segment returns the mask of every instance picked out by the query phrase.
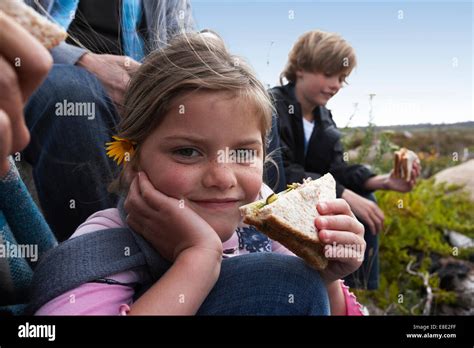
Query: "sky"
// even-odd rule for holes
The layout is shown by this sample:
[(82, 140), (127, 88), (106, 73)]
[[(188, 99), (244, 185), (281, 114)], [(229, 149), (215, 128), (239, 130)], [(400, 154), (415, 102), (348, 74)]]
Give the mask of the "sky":
[[(271, 87), (279, 84), (279, 76), (285, 65), (291, 47), (300, 35), (310, 30), (318, 29), (341, 34), (356, 51), (358, 65), (348, 79), (349, 85), (345, 86), (327, 105), (339, 127), (352, 126), (366, 126), (371, 118), (376, 125), (461, 122), (474, 120), (473, 27), (473, 4), (471, 0), (457, 1), (284, 1), (190, 0), (197, 29), (211, 28), (223, 37), (232, 53), (242, 56), (251, 64), (262, 82)], [(369, 94), (374, 94), (370, 108)]]

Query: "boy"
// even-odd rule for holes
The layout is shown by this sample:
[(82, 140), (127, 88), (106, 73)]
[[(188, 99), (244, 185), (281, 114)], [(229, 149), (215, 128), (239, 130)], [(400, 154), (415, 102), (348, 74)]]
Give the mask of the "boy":
[[(409, 192), (415, 184), (421, 169), (418, 163), (414, 163), (412, 179), (408, 182), (393, 177), (389, 174), (376, 175), (363, 165), (348, 165), (343, 158), (344, 150), (340, 140), (340, 134), (330, 112), (324, 105), (338, 92), (356, 64), (356, 57), (353, 48), (339, 35), (316, 30), (303, 34), (297, 41), (290, 52), (287, 64), (280, 77), (281, 86), (270, 89), (278, 116), (279, 131), (282, 148), (282, 153), (287, 183), (300, 182), (306, 177), (317, 178), (329, 172), (335, 177), (337, 197), (345, 199), (357, 217), (363, 222), (366, 229), (365, 237), (367, 246), (364, 263), (357, 273), (347, 279), (351, 286), (372, 289), (378, 288), (378, 240), (377, 233), (383, 229), (384, 214), (374, 201), (371, 192), (380, 189), (393, 190), (401, 192)], [(281, 82), (284, 77), (289, 82), (285, 85)]]

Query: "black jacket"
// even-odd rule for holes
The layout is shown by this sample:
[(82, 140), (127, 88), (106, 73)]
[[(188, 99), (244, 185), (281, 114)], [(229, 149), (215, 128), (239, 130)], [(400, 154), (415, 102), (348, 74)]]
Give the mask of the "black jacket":
[(363, 165), (348, 165), (344, 160), (343, 154), (344, 150), (340, 139), (341, 135), (334, 122), (330, 111), (322, 106), (316, 107), (313, 111), (315, 119), (315, 126), (309, 142), (306, 157), (304, 153), (304, 133), (301, 107), (295, 96), (294, 84), (290, 83), (286, 85), (274, 87), (270, 91), (277, 114), (283, 161), (287, 183), (300, 182), (306, 177), (317, 178), (327, 173), (331, 173), (336, 180), (336, 195), (340, 198), (345, 187), (365, 196), (370, 192), (364, 189), (364, 184), (367, 179), (376, 175)]

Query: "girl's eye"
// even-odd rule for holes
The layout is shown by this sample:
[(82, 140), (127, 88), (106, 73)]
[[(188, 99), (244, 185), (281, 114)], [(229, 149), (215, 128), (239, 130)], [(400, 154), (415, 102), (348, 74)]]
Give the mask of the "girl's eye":
[(191, 158), (196, 157), (200, 155), (200, 152), (192, 148), (183, 148), (181, 149), (175, 150), (174, 153), (181, 156)]

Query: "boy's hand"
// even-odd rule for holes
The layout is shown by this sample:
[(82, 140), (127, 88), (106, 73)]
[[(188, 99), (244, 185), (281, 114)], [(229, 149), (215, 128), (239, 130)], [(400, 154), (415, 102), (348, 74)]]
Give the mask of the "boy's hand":
[[(318, 230), (318, 237), (325, 246), (324, 248), (325, 254), (329, 261), (327, 268), (320, 272), (324, 280), (329, 283), (342, 278), (352, 273), (359, 268), (363, 261), (366, 244), (364, 237), (364, 226), (357, 220), (352, 212), (348, 203), (343, 198), (318, 204), (317, 209), (321, 215), (315, 219), (315, 225)], [(344, 253), (339, 252), (339, 255), (344, 254), (338, 257), (338, 250), (342, 250), (342, 248), (346, 248)]]
[(196, 213), (180, 200), (167, 196), (155, 189), (144, 172), (139, 172), (132, 181), (124, 206), (128, 214), (126, 220), (129, 226), (142, 236), (167, 260), (174, 261), (184, 251), (191, 248), (202, 253), (208, 253), (211, 257), (215, 256), (219, 261), (222, 255), (222, 242), (211, 226)]
[(355, 215), (368, 225), (371, 232), (374, 235), (383, 230), (384, 216), (383, 212), (376, 203), (363, 197), (352, 191), (346, 188), (343, 192), (342, 197), (350, 206)]
[(416, 184), (417, 179), (421, 173), (421, 165), (418, 161), (414, 161), (411, 174), (410, 181), (407, 181), (403, 179), (393, 177), (393, 170), (387, 178), (385, 185), (384, 185), (386, 189), (401, 192), (403, 193), (410, 192)]

